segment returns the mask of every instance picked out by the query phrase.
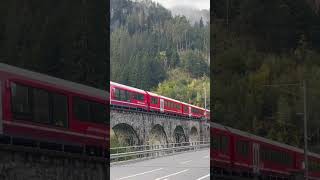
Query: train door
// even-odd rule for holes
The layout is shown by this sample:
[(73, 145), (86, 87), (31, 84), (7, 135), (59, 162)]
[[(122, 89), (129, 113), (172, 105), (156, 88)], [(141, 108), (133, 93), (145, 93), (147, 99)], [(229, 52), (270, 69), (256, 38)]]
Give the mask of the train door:
[(164, 112), (164, 99), (161, 99), (160, 97), (160, 112)]
[(259, 152), (260, 148), (259, 144), (255, 143), (253, 143), (253, 171), (255, 174), (259, 174), (260, 160)]
[(192, 114), (191, 113), (191, 107), (189, 105), (189, 116), (190, 118)]
[(0, 134), (3, 134), (3, 120), (2, 105), (2, 88), (3, 90), (2, 86), (2, 82), (0, 80)]

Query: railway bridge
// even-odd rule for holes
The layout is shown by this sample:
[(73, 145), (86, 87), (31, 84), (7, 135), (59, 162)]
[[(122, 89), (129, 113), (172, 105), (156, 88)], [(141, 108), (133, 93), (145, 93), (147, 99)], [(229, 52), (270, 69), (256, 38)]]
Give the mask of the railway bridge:
[(111, 136), (115, 135), (118, 140), (125, 143), (126, 145), (163, 144), (172, 143), (191, 142), (207, 140), (209, 139), (210, 131), (209, 125), (203, 120), (179, 117), (180, 116), (171, 116), (153, 113), (134, 111), (123, 110), (115, 109), (110, 109), (110, 120)]

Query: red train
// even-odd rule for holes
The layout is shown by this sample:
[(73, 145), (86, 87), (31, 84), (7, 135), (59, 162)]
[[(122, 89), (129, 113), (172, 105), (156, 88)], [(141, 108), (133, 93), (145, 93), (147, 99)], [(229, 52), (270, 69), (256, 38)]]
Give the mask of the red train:
[(108, 107), (108, 92), (72, 82), (56, 78), (0, 63), (0, 140), (4, 143), (28, 143), (29, 145), (37, 142), (41, 146), (46, 146), (52, 148), (61, 148), (65, 150), (75, 151), (79, 150), (86, 151), (90, 154), (103, 155), (107, 150), (107, 144), (109, 127), (107, 115), (105, 107)]
[[(278, 179), (285, 180), (298, 179), (296, 177), (300, 175), (299, 179), (303, 179), (303, 169), (304, 157), (303, 150), (284, 144), (283, 144), (257, 136), (211, 122), (210, 127), (211, 125), (211, 165), (213, 173), (217, 176), (229, 176), (233, 175), (238, 177), (242, 176), (247, 177), (260, 177), (257, 179)], [(320, 155), (312, 153), (308, 153), (309, 175), (309, 179), (315, 180), (320, 178)]]
[(182, 102), (166, 97), (158, 95), (154, 93), (131, 87), (114, 82), (110, 82), (110, 100), (111, 106), (119, 108), (124, 108), (144, 111), (148, 112), (152, 112), (168, 114), (177, 116), (188, 117), (197, 118), (195, 119), (208, 118), (209, 120), (210, 115), (210, 111), (203, 108)]

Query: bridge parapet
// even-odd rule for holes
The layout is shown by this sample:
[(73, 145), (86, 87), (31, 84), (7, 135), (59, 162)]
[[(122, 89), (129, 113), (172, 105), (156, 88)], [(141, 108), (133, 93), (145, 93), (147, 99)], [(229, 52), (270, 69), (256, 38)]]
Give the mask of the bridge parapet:
[(204, 132), (201, 121), (196, 119), (192, 119), (184, 118), (176, 116), (170, 116), (153, 113), (139, 112), (134, 111), (118, 110), (110, 110), (110, 126), (114, 132), (118, 139), (123, 139), (121, 140), (126, 141), (126, 145), (134, 145), (153, 144), (176, 143), (184, 142), (199, 141), (202, 136), (209, 134)]

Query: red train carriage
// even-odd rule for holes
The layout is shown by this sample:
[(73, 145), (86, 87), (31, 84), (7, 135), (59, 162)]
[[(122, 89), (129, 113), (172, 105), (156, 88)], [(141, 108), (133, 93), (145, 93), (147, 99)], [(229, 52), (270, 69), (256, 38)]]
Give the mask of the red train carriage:
[(182, 102), (166, 97), (162, 96), (160, 96), (160, 104), (162, 100), (163, 104), (164, 110), (163, 112), (169, 114), (175, 115), (179, 115), (182, 116)]
[(217, 124), (215, 124), (215, 128), (211, 127), (210, 142), (211, 146), (210, 147), (211, 158), (213, 158), (211, 163), (215, 168), (216, 172), (214, 172), (219, 174), (222, 173), (223, 169), (230, 169), (231, 167), (231, 149), (229, 148), (231, 143), (230, 140), (230, 134), (225, 127)]
[[(284, 144), (280, 143), (260, 137), (244, 132), (214, 123), (211, 123), (211, 161), (214, 168), (214, 173), (218, 176), (227, 176), (231, 174), (241, 176), (251, 177), (254, 175), (258, 176), (263, 179), (274, 178), (287, 179), (291, 179), (294, 175), (303, 173), (303, 150)], [(310, 179), (320, 179), (320, 156), (313, 153), (309, 153), (309, 173)]]
[(148, 111), (148, 97), (146, 92), (142, 90), (124, 85), (110, 81), (110, 102), (112, 106), (120, 107), (123, 108), (123, 107), (128, 108), (140, 110)]
[(164, 104), (162, 100), (160, 100), (160, 96), (154, 93), (150, 92), (145, 92), (148, 94), (147, 99), (148, 99), (148, 103), (149, 111), (154, 112), (162, 113), (164, 112), (164, 108), (163, 106)]
[(193, 105), (189, 105), (191, 108), (191, 116), (195, 118), (204, 118), (205, 116), (205, 109), (203, 108), (198, 107)]
[(106, 107), (108, 103), (108, 93), (104, 91), (76, 83), (71, 82), (7, 65), (0, 63), (0, 128), (1, 140), (5, 142), (10, 136), (12, 141), (19, 141), (30, 139), (43, 142), (70, 145), (74, 147), (86, 147), (87, 151), (91, 153), (102, 153), (107, 146), (108, 130), (108, 125), (106, 113)]
[(180, 116), (196, 118), (200, 119), (201, 118), (209, 118), (210, 114), (210, 111), (206, 111), (205, 109), (185, 103), (166, 97), (158, 95), (154, 93), (131, 87), (110, 81), (110, 100), (111, 106), (118, 108), (132, 109), (137, 110), (141, 110), (150, 112), (154, 112), (163, 113)]
[(182, 103), (183, 108), (182, 109), (182, 115), (185, 117), (191, 117), (192, 113), (191, 115), (191, 108), (190, 104), (184, 103)]

